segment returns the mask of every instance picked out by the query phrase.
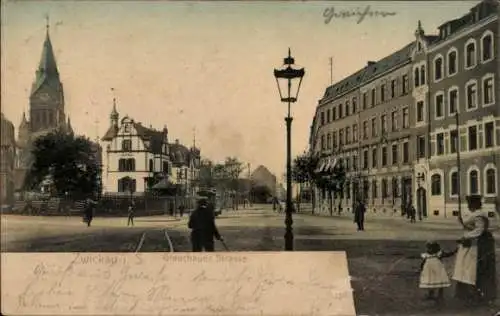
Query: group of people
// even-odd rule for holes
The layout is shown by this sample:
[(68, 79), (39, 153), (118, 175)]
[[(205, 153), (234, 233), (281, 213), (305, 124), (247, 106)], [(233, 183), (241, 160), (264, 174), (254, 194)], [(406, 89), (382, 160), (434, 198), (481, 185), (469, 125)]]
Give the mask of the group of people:
[[(443, 300), (444, 289), (451, 286), (451, 280), (456, 282), (455, 297), (462, 301), (470, 303), (485, 303), (492, 302), (497, 296), (496, 276), (496, 263), (494, 238), (489, 229), (489, 218), (478, 211), (482, 208), (481, 196), (477, 195), (467, 196), (468, 207), (471, 213), (470, 217), (464, 220), (460, 214), (459, 219), (465, 230), (463, 236), (458, 240), (456, 249), (448, 252), (441, 249), (440, 245), (434, 241), (427, 242), (425, 253), (421, 254), (422, 262), (421, 266), (419, 287), (427, 290), (426, 299), (435, 300), (439, 302)], [(451, 279), (443, 263), (442, 258), (456, 256), (455, 263)]]

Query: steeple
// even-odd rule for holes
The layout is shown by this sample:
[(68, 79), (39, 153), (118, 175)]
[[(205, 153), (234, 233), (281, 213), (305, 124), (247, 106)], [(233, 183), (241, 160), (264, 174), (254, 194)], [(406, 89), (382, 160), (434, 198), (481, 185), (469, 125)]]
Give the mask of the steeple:
[(68, 117), (67, 123), (66, 125), (66, 129), (69, 134), (73, 134), (74, 132), (72, 128), (69, 116)]
[(42, 53), (38, 68), (36, 72), (36, 78), (33, 84), (31, 93), (32, 95), (46, 82), (53, 85), (54, 88), (59, 88), (60, 83), (59, 78), (59, 74), (53, 49), (52, 44), (50, 39), (49, 28), (49, 19), (47, 15), (46, 20), (46, 35), (42, 50)]
[(418, 22), (417, 28), (415, 32), (415, 36), (418, 38), (423, 36), (425, 33), (422, 27), (421, 21), (419, 19)]
[[(113, 107), (111, 112), (110, 117), (111, 126), (116, 127), (118, 127), (119, 113), (117, 112), (116, 105), (116, 99), (113, 95)], [(114, 92), (114, 88), (110, 88), (112, 89), (110, 90)]]
[(23, 111), (22, 117), (20, 125), (20, 127), (26, 126), (28, 123), (27, 119), (26, 118), (25, 112)]

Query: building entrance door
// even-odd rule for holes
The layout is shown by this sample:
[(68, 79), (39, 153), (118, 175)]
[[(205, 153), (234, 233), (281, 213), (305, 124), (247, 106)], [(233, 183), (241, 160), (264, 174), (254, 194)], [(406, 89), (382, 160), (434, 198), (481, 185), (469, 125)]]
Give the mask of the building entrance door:
[(427, 217), (427, 210), (426, 205), (427, 207), (426, 198), (426, 190), (423, 188), (419, 188), (417, 191), (417, 211), (419, 219), (420, 219), (423, 217)]

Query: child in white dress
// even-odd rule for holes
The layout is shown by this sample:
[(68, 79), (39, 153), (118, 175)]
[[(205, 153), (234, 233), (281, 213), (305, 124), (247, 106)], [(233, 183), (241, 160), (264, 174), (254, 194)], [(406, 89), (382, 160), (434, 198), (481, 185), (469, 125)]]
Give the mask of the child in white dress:
[[(442, 251), (440, 245), (434, 241), (429, 241), (426, 245), (426, 252), (421, 254), (422, 262), (421, 266), (420, 281), (419, 287), (423, 289), (428, 289), (428, 295), (424, 298), (428, 299), (441, 301), (443, 297), (444, 288), (451, 286), (451, 281), (444, 265), (441, 260), (443, 258), (450, 257), (454, 255), (457, 251), (448, 252)], [(435, 297), (435, 290), (439, 291)]]

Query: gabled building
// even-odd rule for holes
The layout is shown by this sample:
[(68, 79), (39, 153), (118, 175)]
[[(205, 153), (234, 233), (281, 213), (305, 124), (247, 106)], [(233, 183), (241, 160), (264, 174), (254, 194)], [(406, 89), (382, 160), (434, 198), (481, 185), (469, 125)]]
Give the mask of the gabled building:
[(190, 149), (180, 143), (177, 138), (173, 144), (169, 144), (170, 159), (172, 163), (172, 170), (170, 176), (171, 182), (178, 186), (183, 195), (194, 196), (198, 190), (198, 182), (201, 165), (201, 152), (194, 144)]
[(270, 191), (273, 196), (276, 196), (277, 192), (277, 179), (275, 175), (269, 171), (270, 170), (265, 167), (266, 166), (260, 165), (253, 171), (251, 175), (251, 179), (254, 185), (259, 186), (266, 186)]
[(113, 109), (110, 116), (110, 126), (107, 132), (101, 139), (104, 150), (103, 161), (103, 173), (102, 180), (104, 193), (135, 194), (141, 194), (145, 192), (149, 189), (161, 179), (172, 175), (172, 166), (170, 160), (170, 147), (168, 143), (168, 130), (166, 126), (161, 130), (146, 127), (127, 116), (119, 120), (119, 115), (116, 108), (116, 101), (113, 99)]

